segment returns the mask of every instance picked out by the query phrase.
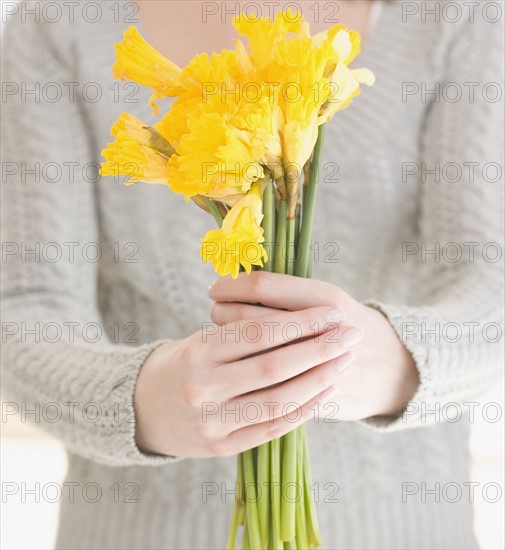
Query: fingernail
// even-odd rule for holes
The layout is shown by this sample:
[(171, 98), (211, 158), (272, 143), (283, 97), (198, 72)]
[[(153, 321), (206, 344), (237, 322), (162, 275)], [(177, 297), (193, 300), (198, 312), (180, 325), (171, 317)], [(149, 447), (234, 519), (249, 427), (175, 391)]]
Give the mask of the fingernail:
[(343, 356), (337, 359), (337, 363), (335, 367), (335, 371), (336, 373), (340, 373), (344, 371), (354, 360), (355, 358), (355, 354), (353, 353), (348, 353)]
[(342, 339), (342, 344), (344, 348), (348, 348), (356, 344), (363, 339), (364, 333), (360, 329), (356, 328), (350, 328), (343, 334)]
[(340, 322), (341, 321), (345, 320), (346, 316), (346, 314), (342, 311), (338, 309), (332, 309), (326, 313), (326, 321), (330, 323)]

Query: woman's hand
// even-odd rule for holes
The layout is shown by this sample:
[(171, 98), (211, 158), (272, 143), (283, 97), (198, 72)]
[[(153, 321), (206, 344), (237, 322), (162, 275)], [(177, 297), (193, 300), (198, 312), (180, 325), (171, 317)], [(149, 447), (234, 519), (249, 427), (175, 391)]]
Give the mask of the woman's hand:
[[(338, 342), (330, 336), (345, 317), (340, 309), (324, 304), (293, 312), (252, 308), (254, 319), (244, 320), (244, 310), (230, 304), (220, 310), (240, 319), (218, 327), (210, 322), (198, 332), (185, 339), (164, 344), (154, 350), (141, 368), (134, 395), (137, 415), (136, 440), (140, 449), (146, 452), (175, 456), (198, 457), (233, 455), (284, 435), (310, 418), (340, 384), (338, 380), (353, 356), (348, 350), (362, 339), (362, 332), (348, 325), (339, 325)], [(213, 289), (217, 296), (233, 298), (244, 293), (251, 299), (261, 289), (259, 283), (268, 279), (241, 278), (242, 287), (229, 280)], [(230, 285), (230, 292), (226, 294), (226, 285)]]
[[(279, 310), (296, 311), (325, 306), (337, 307), (346, 313), (346, 324), (360, 328), (365, 334), (363, 341), (353, 349), (355, 358), (350, 367), (337, 378), (333, 399), (338, 407), (337, 419), (342, 420), (356, 420), (378, 415), (397, 415), (414, 395), (419, 384), (418, 372), (413, 359), (386, 318), (378, 311), (362, 304), (334, 285), (320, 281), (264, 272), (254, 272), (249, 275), (241, 274), (235, 281), (230, 278), (216, 280), (209, 290), (209, 295), (215, 302), (211, 311), (212, 320), (219, 324), (268, 315), (279, 314)], [(342, 337), (338, 331), (337, 338)]]

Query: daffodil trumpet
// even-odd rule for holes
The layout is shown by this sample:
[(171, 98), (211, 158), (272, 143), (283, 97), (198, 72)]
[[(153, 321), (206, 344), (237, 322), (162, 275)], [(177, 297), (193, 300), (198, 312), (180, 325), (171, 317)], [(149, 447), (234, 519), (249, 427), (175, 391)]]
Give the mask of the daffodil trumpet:
[[(240, 271), (262, 270), (310, 278), (312, 232), (326, 124), (360, 94), (361, 84), (373, 85), (375, 76), (367, 69), (354, 69), (349, 66), (360, 51), (360, 35), (340, 24), (313, 36), (300, 13), (288, 10), (277, 13), (273, 21), (243, 14), (236, 16), (233, 24), (238, 33), (248, 40), (248, 46), (236, 39), (234, 49), (211, 54), (198, 54), (184, 68), (174, 64), (144, 40), (135, 27), (130, 27), (117, 45), (113, 77), (129, 79), (152, 90), (149, 102), (155, 115), (159, 114), (164, 98), (173, 97), (171, 108), (152, 126), (130, 114), (124, 112), (110, 130), (114, 140), (103, 151), (102, 176), (124, 176), (126, 185), (142, 183), (164, 185), (210, 214), (218, 225), (202, 236), (200, 250), (202, 261), (211, 263), (219, 275), (237, 277)], [(237, 456), (237, 484), (226, 548), (234, 550), (242, 532), (242, 548), (265, 550), (316, 549), (322, 544), (312, 486), (307, 430), (303, 425), (284, 436)], [(245, 90), (258, 92), (254, 99)]]

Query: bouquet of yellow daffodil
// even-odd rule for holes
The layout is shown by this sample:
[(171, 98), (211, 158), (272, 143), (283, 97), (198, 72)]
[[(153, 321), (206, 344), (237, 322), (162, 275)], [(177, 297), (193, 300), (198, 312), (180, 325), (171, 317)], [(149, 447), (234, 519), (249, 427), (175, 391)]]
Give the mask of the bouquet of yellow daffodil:
[[(324, 136), (324, 125), (338, 111), (348, 106), (360, 90), (360, 83), (373, 84), (375, 76), (367, 69), (350, 69), (349, 65), (360, 51), (360, 35), (339, 24), (325, 32), (312, 36), (300, 13), (288, 10), (277, 15), (273, 21), (240, 15), (233, 22), (238, 33), (249, 38), (249, 50), (240, 39), (235, 41), (235, 49), (195, 56), (185, 68), (175, 65), (144, 41), (134, 26), (130, 27), (116, 49), (117, 59), (113, 69), (115, 78), (132, 80), (153, 90), (150, 102), (155, 114), (160, 113), (157, 101), (165, 97), (176, 98), (168, 112), (153, 127), (124, 112), (110, 131), (116, 140), (103, 151), (102, 175), (127, 175), (127, 185), (138, 181), (165, 185), (212, 214), (219, 227), (208, 232), (202, 240), (201, 255), (204, 262), (211, 262), (219, 275), (236, 277), (242, 268), (249, 274), (252, 268), (310, 277), (311, 231)], [(312, 491), (306, 431), (303, 426), (281, 438), (241, 454), (238, 458), (237, 491), (227, 547), (235, 548), (238, 525), (244, 525), (243, 548), (266, 549), (316, 549), (321, 543)], [(291, 498), (285, 496), (293, 486), (297, 495)]]

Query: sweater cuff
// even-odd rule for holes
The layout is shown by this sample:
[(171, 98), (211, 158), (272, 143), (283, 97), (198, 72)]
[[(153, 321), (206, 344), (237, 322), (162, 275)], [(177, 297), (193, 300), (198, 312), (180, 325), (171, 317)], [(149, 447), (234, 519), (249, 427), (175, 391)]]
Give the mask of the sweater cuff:
[(440, 409), (440, 393), (441, 387), (434, 378), (439, 371), (440, 355), (436, 353), (429, 354), (427, 344), (420, 342), (418, 338), (406, 336), (406, 322), (419, 327), (422, 320), (413, 314), (412, 309), (404, 306), (387, 305), (374, 301), (368, 301), (363, 303), (381, 312), (388, 320), (402, 342), (412, 356), (419, 374), (420, 383), (415, 394), (409, 402), (404, 404), (403, 413), (392, 416), (383, 415), (371, 417), (358, 421), (360, 424), (381, 432), (392, 432), (423, 425), (436, 423), (439, 415), (429, 413)]
[[(121, 466), (141, 465), (146, 466), (159, 466), (180, 460), (184, 457), (178, 457), (145, 453), (138, 448), (135, 439), (135, 434), (137, 419), (137, 411), (133, 401), (136, 383), (141, 369), (149, 355), (158, 347), (167, 341), (156, 341), (131, 350), (121, 352), (122, 357), (115, 356), (122, 365), (113, 367), (111, 384), (112, 390), (108, 398), (111, 404), (109, 410), (113, 408), (118, 412), (113, 424), (101, 424), (98, 445), (104, 450), (109, 449), (109, 457), (114, 460), (106, 459), (106, 463)], [(98, 456), (97, 461), (102, 462)]]

